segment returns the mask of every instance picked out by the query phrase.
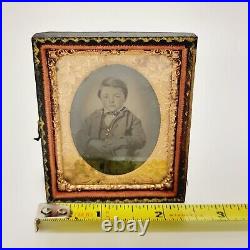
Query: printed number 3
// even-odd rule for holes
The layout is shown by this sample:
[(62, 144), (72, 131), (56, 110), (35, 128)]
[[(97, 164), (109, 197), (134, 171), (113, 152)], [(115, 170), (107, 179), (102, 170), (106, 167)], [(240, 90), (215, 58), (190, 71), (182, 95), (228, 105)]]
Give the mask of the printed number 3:
[(219, 218), (224, 218), (225, 216), (224, 212), (220, 211), (217, 211), (217, 216), (218, 214)]

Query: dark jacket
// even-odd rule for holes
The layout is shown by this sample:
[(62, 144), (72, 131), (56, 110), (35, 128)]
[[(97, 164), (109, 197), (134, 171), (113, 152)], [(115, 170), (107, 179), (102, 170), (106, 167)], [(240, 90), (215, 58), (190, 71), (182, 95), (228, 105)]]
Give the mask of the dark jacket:
[[(128, 162), (130, 162), (131, 166), (131, 159), (133, 162), (133, 157), (138, 149), (144, 147), (146, 140), (144, 131), (140, 119), (135, 116), (132, 112), (126, 108), (116, 116), (113, 121), (111, 127), (110, 133), (110, 137), (114, 139), (122, 139), (123, 143), (120, 149), (117, 150), (111, 154), (106, 154), (104, 157), (94, 153), (88, 145), (89, 141), (93, 139), (100, 139), (100, 132), (103, 115), (103, 109), (97, 110), (91, 114), (87, 117), (82, 126), (81, 130), (78, 131), (75, 140), (76, 145), (78, 150), (85, 160), (92, 165), (98, 170), (103, 171), (99, 169), (100, 167), (100, 161), (102, 164), (105, 159), (105, 165), (114, 165), (118, 166), (122, 162), (118, 160), (123, 158), (123, 165)], [(93, 161), (98, 162), (98, 164), (94, 164)], [(124, 171), (120, 170), (118, 174)], [(110, 174), (114, 174), (112, 170)], [(106, 172), (110, 172), (107, 169)]]

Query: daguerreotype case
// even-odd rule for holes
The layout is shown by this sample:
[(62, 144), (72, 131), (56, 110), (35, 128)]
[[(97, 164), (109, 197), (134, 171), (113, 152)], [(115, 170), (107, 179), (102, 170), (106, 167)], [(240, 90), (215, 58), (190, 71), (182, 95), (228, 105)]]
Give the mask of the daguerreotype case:
[(192, 94), (197, 38), (194, 34), (186, 33), (65, 33), (50, 32), (35, 34), (32, 39), (39, 114), (39, 134), (42, 142), (42, 146), (47, 202), (87, 201), (114, 202), (184, 202), (185, 196), (188, 159), (189, 135), (190, 131)]

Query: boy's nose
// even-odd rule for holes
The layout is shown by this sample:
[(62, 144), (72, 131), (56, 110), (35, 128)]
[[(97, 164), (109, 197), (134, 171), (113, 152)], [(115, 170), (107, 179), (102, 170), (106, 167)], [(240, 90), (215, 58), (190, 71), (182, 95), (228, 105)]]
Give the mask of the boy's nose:
[(114, 98), (110, 98), (109, 101), (109, 103), (114, 103)]

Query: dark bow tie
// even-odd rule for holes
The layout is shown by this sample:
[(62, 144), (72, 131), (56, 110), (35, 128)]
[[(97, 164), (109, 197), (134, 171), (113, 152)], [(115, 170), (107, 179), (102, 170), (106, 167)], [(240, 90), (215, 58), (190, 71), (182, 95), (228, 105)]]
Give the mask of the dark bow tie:
[(105, 117), (107, 115), (112, 115), (116, 117), (117, 116), (126, 108), (124, 106), (121, 110), (117, 111), (110, 112), (112, 111), (108, 112), (106, 112), (104, 113)]

